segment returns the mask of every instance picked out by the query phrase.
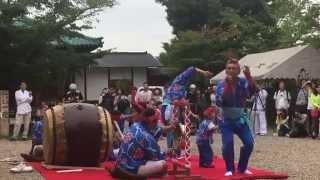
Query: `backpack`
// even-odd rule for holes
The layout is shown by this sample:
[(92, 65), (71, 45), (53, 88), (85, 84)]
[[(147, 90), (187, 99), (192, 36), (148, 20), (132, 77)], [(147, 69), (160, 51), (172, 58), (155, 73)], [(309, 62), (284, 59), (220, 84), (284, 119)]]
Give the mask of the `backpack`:
[[(289, 96), (289, 92), (286, 90), (285, 89), (286, 95), (286, 99), (290, 104)], [(276, 91), (275, 97), (276, 96), (277, 97), (280, 90)]]
[[(289, 108), (288, 106), (289, 109), (291, 105), (291, 103), (289, 99), (289, 92), (286, 90), (285, 89), (286, 94), (284, 95), (286, 95), (285, 99), (287, 100)], [(275, 97), (279, 97), (278, 96), (280, 90), (276, 91)]]

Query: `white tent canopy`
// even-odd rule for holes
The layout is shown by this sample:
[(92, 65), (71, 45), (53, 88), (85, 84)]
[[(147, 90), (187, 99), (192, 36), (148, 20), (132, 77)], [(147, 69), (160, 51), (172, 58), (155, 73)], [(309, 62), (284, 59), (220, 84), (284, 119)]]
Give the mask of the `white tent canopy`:
[[(240, 59), (240, 65), (242, 66), (246, 65), (250, 67), (252, 76), (257, 80), (266, 79), (277, 79), (275, 78), (284, 79), (296, 79), (303, 68), (308, 73), (310, 78), (320, 78), (320, 51), (311, 47), (307, 46), (299, 46), (297, 47), (293, 47), (291, 48), (274, 50), (262, 53), (250, 54)], [(210, 80), (214, 82), (225, 78), (225, 71), (222, 71)]]

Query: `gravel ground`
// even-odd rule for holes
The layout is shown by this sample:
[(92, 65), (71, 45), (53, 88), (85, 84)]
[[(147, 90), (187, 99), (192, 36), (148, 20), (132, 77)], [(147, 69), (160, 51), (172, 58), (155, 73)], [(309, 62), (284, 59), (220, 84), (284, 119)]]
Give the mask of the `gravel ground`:
[[(1, 138), (0, 143), (0, 159), (8, 158), (21, 159), (20, 154), (21, 153), (29, 152), (31, 147), (31, 141), (18, 141), (12, 142)], [(11, 165), (6, 162), (0, 162), (0, 180), (41, 180), (43, 179), (40, 174), (36, 172), (30, 173), (13, 174), (9, 172), (10, 167), (11, 169), (15, 165)]]
[[(255, 167), (263, 168), (279, 172), (287, 172), (292, 180), (320, 180), (320, 140), (304, 139), (293, 139), (267, 136), (264, 137), (257, 137), (254, 152), (251, 159), (250, 164)], [(30, 147), (30, 142), (12, 142), (2, 139), (0, 142), (0, 159), (11, 157), (15, 157), (20, 158), (19, 155), (22, 152), (28, 152)], [(0, 180), (42, 180), (41, 176), (36, 172), (24, 174), (13, 174), (9, 173), (9, 169), (14, 166), (4, 162), (0, 162)], [(220, 135), (216, 135), (215, 139), (214, 148), (215, 154), (221, 155), (221, 142)], [(238, 154), (241, 143), (238, 138), (236, 138), (236, 146), (235, 150), (238, 158)], [(197, 149), (193, 145), (193, 152), (196, 153)], [(166, 142), (161, 142), (162, 146)]]

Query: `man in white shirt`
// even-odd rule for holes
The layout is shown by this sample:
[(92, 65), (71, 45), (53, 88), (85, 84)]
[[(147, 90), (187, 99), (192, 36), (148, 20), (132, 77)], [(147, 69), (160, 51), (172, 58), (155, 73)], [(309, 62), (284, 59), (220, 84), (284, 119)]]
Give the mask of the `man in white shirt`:
[(28, 85), (24, 82), (21, 82), (20, 87), (20, 89), (15, 92), (15, 97), (17, 105), (16, 120), (14, 126), (14, 130), (12, 138), (12, 140), (17, 140), (20, 130), (22, 124), (24, 125), (23, 140), (26, 140), (28, 136), (29, 129), (31, 118), (31, 110), (32, 112), (31, 105), (30, 105), (33, 99), (32, 94), (32, 92), (26, 90), (27, 86)]
[(266, 111), (265, 113), (266, 107), (266, 101), (268, 94), (268, 92), (259, 85), (257, 85), (258, 89), (259, 89), (258, 92), (255, 93), (253, 101), (252, 113), (255, 125), (255, 130), (256, 134), (263, 136), (267, 135), (267, 128)]

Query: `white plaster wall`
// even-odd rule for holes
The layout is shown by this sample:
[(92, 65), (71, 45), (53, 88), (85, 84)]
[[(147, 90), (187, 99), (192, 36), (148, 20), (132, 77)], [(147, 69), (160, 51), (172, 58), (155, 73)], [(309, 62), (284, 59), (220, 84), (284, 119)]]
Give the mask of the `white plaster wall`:
[[(108, 69), (106, 68), (98, 68), (94, 67), (96, 68), (89, 68), (87, 71), (87, 100), (91, 101), (94, 100), (98, 100), (98, 97), (101, 92), (102, 88), (108, 87)], [(110, 79), (127, 79), (131, 80), (131, 68), (111, 68), (110, 71)], [(133, 69), (134, 73), (134, 86), (138, 87), (142, 86), (145, 81), (146, 83), (147, 77), (147, 73), (145, 68), (135, 68)], [(82, 72), (81, 74), (77, 74), (76, 77), (75, 81), (77, 84), (79, 89), (83, 94), (83, 96), (85, 91), (84, 88), (84, 76)]]
[(125, 79), (131, 80), (131, 68), (110, 68), (110, 80), (114, 80)]
[(145, 68), (134, 68), (134, 86), (139, 87), (143, 85), (143, 83), (147, 81), (147, 73)]
[(84, 97), (85, 88), (84, 90), (84, 76), (83, 72), (76, 74), (75, 78), (75, 82), (77, 85), (78, 88), (82, 93)]
[(98, 100), (98, 97), (102, 90), (104, 88), (108, 87), (108, 72), (107, 68), (89, 68), (87, 72), (87, 99), (90, 100)]

